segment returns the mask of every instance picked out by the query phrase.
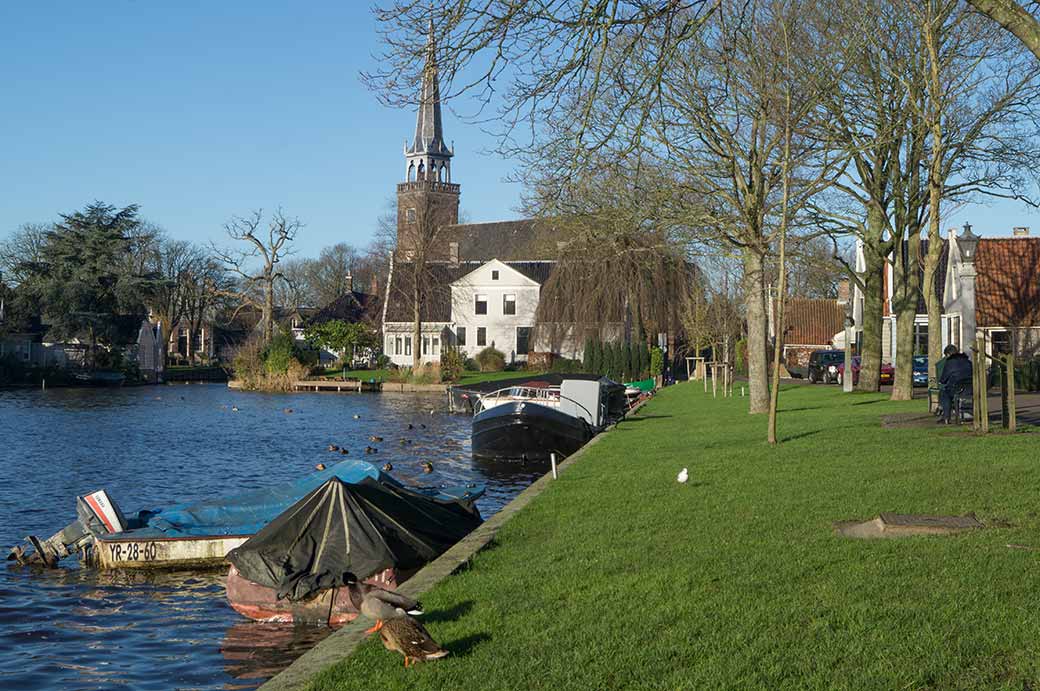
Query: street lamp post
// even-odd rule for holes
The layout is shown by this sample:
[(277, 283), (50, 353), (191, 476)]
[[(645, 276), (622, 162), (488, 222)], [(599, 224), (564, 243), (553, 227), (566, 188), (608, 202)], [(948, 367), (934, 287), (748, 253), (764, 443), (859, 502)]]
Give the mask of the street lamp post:
[(845, 342), (844, 365), (844, 372), (842, 380), (843, 391), (847, 393), (852, 392), (853, 388), (852, 351), (852, 344), (854, 320), (851, 315), (847, 315), (845, 319)]

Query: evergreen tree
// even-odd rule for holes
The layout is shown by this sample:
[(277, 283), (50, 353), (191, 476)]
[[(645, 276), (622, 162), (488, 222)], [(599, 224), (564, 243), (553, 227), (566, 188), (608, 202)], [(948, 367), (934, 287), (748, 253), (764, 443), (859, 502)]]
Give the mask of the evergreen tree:
[(40, 260), (25, 267), (27, 274), (25, 283), (49, 324), (51, 338), (61, 339), (78, 337), (87, 339), (92, 357), (97, 345), (117, 346), (132, 342), (146, 313), (144, 299), (154, 287), (154, 280), (135, 271), (131, 256), (141, 225), (135, 204), (121, 210), (97, 201), (82, 211), (62, 216), (62, 221), (47, 233)]
[(612, 341), (609, 345), (609, 360), (610, 364), (609, 369), (611, 378), (616, 380), (622, 378), (622, 351), (619, 343)]
[(635, 380), (637, 377), (636, 373), (637, 367), (636, 355), (631, 342), (626, 342), (624, 347), (625, 353), (625, 380), (630, 381)]
[(639, 347), (640, 367), (640, 377), (648, 377), (650, 372), (650, 351), (645, 341), (640, 341)]
[(603, 347), (602, 342), (598, 339), (593, 341), (592, 350), (591, 373), (602, 375), (604, 368)]
[(594, 372), (593, 359), (593, 347), (594, 341), (591, 337), (586, 339), (583, 352), (583, 369), (587, 372)]

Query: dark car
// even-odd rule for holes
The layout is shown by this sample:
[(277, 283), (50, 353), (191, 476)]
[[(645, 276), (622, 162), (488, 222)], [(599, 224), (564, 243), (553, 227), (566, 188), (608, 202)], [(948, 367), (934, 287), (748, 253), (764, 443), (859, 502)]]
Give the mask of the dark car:
[(837, 383), (838, 365), (844, 363), (844, 350), (818, 350), (812, 352), (809, 359), (806, 376), (810, 383)]
[(928, 357), (923, 355), (913, 356), (913, 386), (928, 386)]

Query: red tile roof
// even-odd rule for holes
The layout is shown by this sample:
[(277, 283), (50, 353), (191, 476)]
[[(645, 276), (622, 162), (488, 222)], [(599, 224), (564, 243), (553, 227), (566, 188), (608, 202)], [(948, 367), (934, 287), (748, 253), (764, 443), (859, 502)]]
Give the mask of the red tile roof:
[(830, 344), (835, 335), (844, 329), (845, 308), (834, 299), (815, 299), (789, 298), (785, 304), (784, 327), (785, 335), (782, 341), (788, 345), (812, 345), (825, 346)]
[(976, 252), (976, 322), (979, 327), (1026, 326), (1040, 326), (1040, 238), (981, 239)]

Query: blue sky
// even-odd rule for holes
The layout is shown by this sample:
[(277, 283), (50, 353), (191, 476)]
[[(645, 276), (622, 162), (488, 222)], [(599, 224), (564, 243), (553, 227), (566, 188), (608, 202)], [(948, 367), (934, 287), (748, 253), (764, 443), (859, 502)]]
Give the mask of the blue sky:
[[(118, 205), (140, 203), (143, 215), (176, 237), (202, 242), (222, 239), (221, 224), (232, 215), (279, 205), (306, 224), (297, 244), (301, 255), (316, 255), (321, 247), (343, 241), (362, 246), (371, 239), (377, 219), (404, 173), (402, 143), (414, 132), (414, 111), (384, 108), (359, 81), (359, 71), (373, 68), (378, 45), (369, 2), (126, 2), (0, 3), (0, 94), (0, 240), (22, 223), (48, 221), (97, 199)], [(515, 218), (521, 188), (502, 180), (513, 171), (514, 163), (481, 153), (495, 143), (476, 126), (463, 124), (447, 109), (444, 134), (457, 145), (452, 178), (462, 184), (462, 209), (473, 221)]]
[[(97, 199), (120, 205), (138, 202), (144, 215), (177, 237), (202, 242), (223, 239), (221, 224), (232, 215), (279, 205), (306, 224), (297, 244), (301, 255), (316, 255), (321, 247), (339, 242), (366, 245), (395, 183), (403, 179), (402, 143), (414, 129), (414, 112), (384, 108), (359, 82), (359, 71), (373, 68), (378, 45), (369, 2), (123, 2), (0, 3), (0, 81), (3, 97), (0, 133), (0, 240), (22, 223), (48, 221)], [(457, 145), (452, 178), (462, 184), (462, 209), (474, 221), (514, 218), (521, 188), (503, 181), (516, 164), (481, 153), (495, 144), (476, 125), (461, 123), (449, 109), (445, 113), (445, 135)], [(945, 229), (970, 221), (981, 235), (1008, 235), (1012, 226), (1027, 225), (1040, 235), (1040, 216), (1021, 203), (1002, 202), (989, 206), (971, 205), (958, 209), (942, 222)]]

